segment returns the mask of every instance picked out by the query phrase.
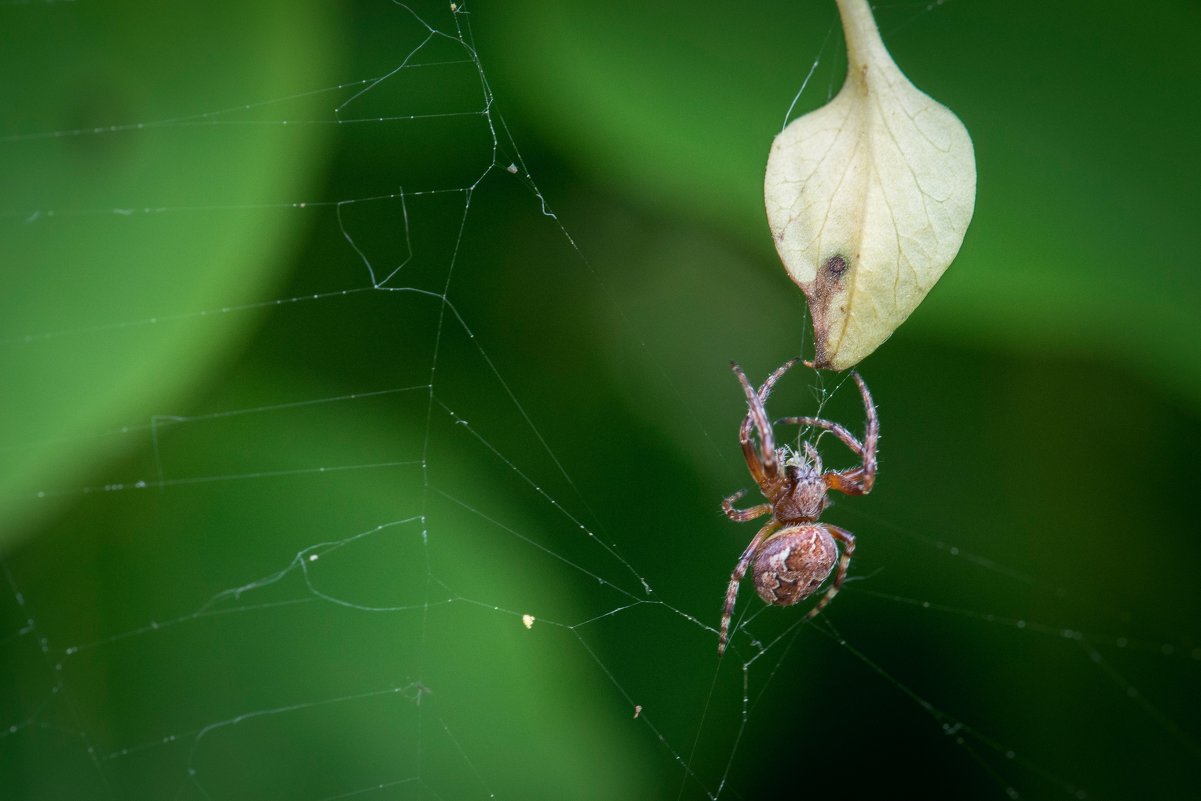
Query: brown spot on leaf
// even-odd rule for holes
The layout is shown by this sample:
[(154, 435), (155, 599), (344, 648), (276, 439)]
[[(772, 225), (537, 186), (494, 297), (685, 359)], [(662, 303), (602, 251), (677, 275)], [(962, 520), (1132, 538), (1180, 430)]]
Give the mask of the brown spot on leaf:
[(823, 261), (813, 282), (802, 288), (805, 293), (814, 325), (815, 341), (815, 365), (820, 368), (829, 366), (830, 356), (828, 350), (830, 331), (830, 310), (837, 308), (845, 315), (845, 297), (847, 286), (847, 278), (851, 267), (849, 259), (841, 253), (835, 253)]
[(832, 278), (840, 278), (850, 268), (844, 256), (840, 254), (835, 254), (827, 259), (822, 265), (822, 271)]

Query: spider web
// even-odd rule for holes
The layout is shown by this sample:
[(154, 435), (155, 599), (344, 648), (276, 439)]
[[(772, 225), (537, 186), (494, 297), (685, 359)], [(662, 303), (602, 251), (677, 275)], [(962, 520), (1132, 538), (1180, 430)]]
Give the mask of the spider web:
[[(891, 491), (927, 447), (938, 472), (961, 470), (963, 430), (934, 428), (939, 411), (897, 398), (911, 382), (871, 375), (885, 434), (879, 491), (828, 512), (860, 538), (851, 578), (829, 612), (808, 623), (798, 611), (765, 608), (744, 586), (728, 656), (716, 659), (716, 630), (727, 573), (754, 528), (722, 519), (716, 502), (748, 481), (735, 440), (744, 404), (725, 357), (738, 355), (756, 382), (804, 343), (802, 318), (783, 343), (726, 335), (729, 309), (754, 308), (785, 285), (757, 282), (747, 258), (689, 232), (667, 242), (605, 222), (602, 197), (573, 195), (554, 153), (519, 144), (474, 34), (504, 9), (364, 2), (357, 24), (287, 7), (244, 36), (233, 8), (211, 9), (211, 51), (241, 66), (240, 46), (267, 49), (270, 27), (300, 49), (305, 75), (220, 84), (221, 59), (196, 64), (164, 47), (141, 55), (178, 85), (197, 67), (203, 89), (124, 119), (121, 104), (79, 102), (82, 123), (55, 127), (15, 111), (0, 139), (8, 187), (0, 221), (22, 259), (10, 273), (15, 296), (47, 269), (62, 308), (13, 306), (0, 331), (0, 372), (27, 377), (5, 391), (6, 515), (27, 534), (0, 561), (0, 667), (11, 680), (0, 697), (0, 776), (14, 797), (310, 798), (751, 797), (794, 781), (814, 791), (923, 787), (930, 795), (1118, 798), (1132, 764), (1181, 783), (1201, 750), (1191, 716), (1177, 711), (1196, 686), (1201, 652), (1185, 622), (1101, 603), (1070, 580), (996, 558), (986, 545), (1000, 537), (925, 501), (916, 512)], [(854, 385), (796, 370), (770, 400), (773, 414), (820, 414), (861, 428)], [(636, 275), (622, 251), (659, 248), (726, 264), (730, 283), (701, 292), (671, 273)], [(108, 184), (62, 168), (59, 147), (127, 174), (127, 142), (173, 166), (169, 180)], [(89, 4), (5, 4), (13, 32), (28, 24), (92, 29)], [(273, 155), (327, 163), (328, 176), (248, 186), (239, 177)], [(836, 86), (819, 68), (838, 61), (826, 15), (802, 96), (817, 100)], [(22, 90), (41, 97), (69, 79), (45, 65)], [(694, 310), (665, 326), (658, 311), (667, 296)], [(321, 27), (337, 24), (342, 56), (319, 49)], [(851, 463), (832, 437), (818, 437), (827, 464)], [(877, 765), (882, 776), (847, 777), (853, 763)], [(1090, 709), (1110, 725), (1079, 730)], [(149, 5), (130, 15), (135, 24), (158, 19)], [(939, 492), (973, 491), (947, 475)]]

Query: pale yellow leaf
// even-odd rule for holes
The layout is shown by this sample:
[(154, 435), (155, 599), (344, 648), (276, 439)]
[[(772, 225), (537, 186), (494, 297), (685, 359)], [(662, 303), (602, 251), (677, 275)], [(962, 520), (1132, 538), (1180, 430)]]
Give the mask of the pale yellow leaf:
[(883, 45), (867, 0), (837, 0), (847, 41), (848, 75), (838, 95), (828, 104), (792, 122), (774, 140), (767, 165), (765, 191), (768, 220), (783, 264), (808, 299), (814, 326), (817, 366), (838, 370), (850, 368), (874, 351), (917, 307), (957, 254), (974, 210), (976, 175), (972, 144), (966, 129), (952, 112), (919, 90), (903, 75)]

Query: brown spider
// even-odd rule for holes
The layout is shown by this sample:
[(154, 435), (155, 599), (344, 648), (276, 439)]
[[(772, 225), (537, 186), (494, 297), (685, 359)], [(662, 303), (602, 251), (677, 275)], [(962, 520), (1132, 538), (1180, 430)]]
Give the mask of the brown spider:
[[(856, 541), (850, 531), (816, 521), (828, 504), (827, 491), (834, 490), (850, 495), (864, 495), (871, 491), (877, 471), (878, 417), (869, 391), (859, 373), (851, 373), (859, 388), (866, 411), (866, 432), (862, 444), (842, 425), (814, 417), (786, 417), (774, 423), (814, 427), (831, 432), (862, 460), (860, 465), (845, 471), (824, 470), (815, 446), (806, 440), (801, 453), (788, 446), (778, 448), (763, 405), (775, 384), (799, 359), (790, 359), (769, 376), (757, 393), (738, 364), (731, 365), (745, 392), (749, 410), (740, 428), (740, 442), (750, 473), (768, 502), (740, 511), (733, 506), (747, 491), (742, 489), (721, 502), (727, 517), (741, 523), (769, 514), (773, 516), (752, 539), (733, 570), (727, 590), (720, 627), (718, 653), (724, 654), (740, 581), (750, 565), (756, 590), (766, 604), (789, 606), (813, 594), (828, 578), (838, 555), (835, 539), (844, 544), (836, 573), (826, 593), (805, 617), (815, 617), (833, 598), (843, 584)], [(758, 451), (751, 439), (752, 423), (758, 433)]]

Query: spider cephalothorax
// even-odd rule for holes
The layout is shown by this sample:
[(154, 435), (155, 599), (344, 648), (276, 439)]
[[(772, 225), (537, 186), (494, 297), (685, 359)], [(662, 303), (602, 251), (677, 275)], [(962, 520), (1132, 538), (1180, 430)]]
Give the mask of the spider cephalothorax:
[(829, 504), (826, 494), (827, 488), (822, 478), (822, 464), (815, 448), (808, 442), (804, 442), (804, 453), (799, 453), (788, 447), (777, 449), (777, 461), (781, 466), (783, 473), (778, 499), (773, 502), (773, 512), (776, 519), (782, 523), (814, 521)]
[[(742, 511), (733, 506), (746, 492), (742, 489), (721, 503), (727, 517), (742, 523), (770, 513), (772, 518), (753, 537), (730, 576), (719, 634), (719, 655), (725, 651), (739, 583), (750, 566), (756, 590), (765, 603), (788, 606), (812, 595), (832, 573), (837, 560), (838, 568), (830, 587), (806, 617), (814, 616), (829, 603), (843, 583), (855, 543), (854, 535), (844, 529), (816, 521), (829, 502), (826, 492), (833, 490), (852, 495), (868, 494), (874, 482), (877, 466), (878, 420), (871, 396), (859, 373), (852, 374), (862, 396), (867, 418), (864, 441), (860, 443), (844, 426), (816, 417), (788, 417), (775, 422), (829, 430), (862, 460), (859, 466), (844, 471), (824, 470), (818, 452), (810, 442), (804, 442), (802, 451), (776, 446), (772, 427), (763, 406), (774, 385), (798, 360), (792, 359), (773, 372), (756, 393), (738, 364), (731, 364), (747, 396), (748, 412), (740, 428), (740, 441), (750, 473), (768, 502)], [(752, 427), (758, 432), (758, 448), (752, 440)], [(836, 540), (843, 545), (840, 559)]]

